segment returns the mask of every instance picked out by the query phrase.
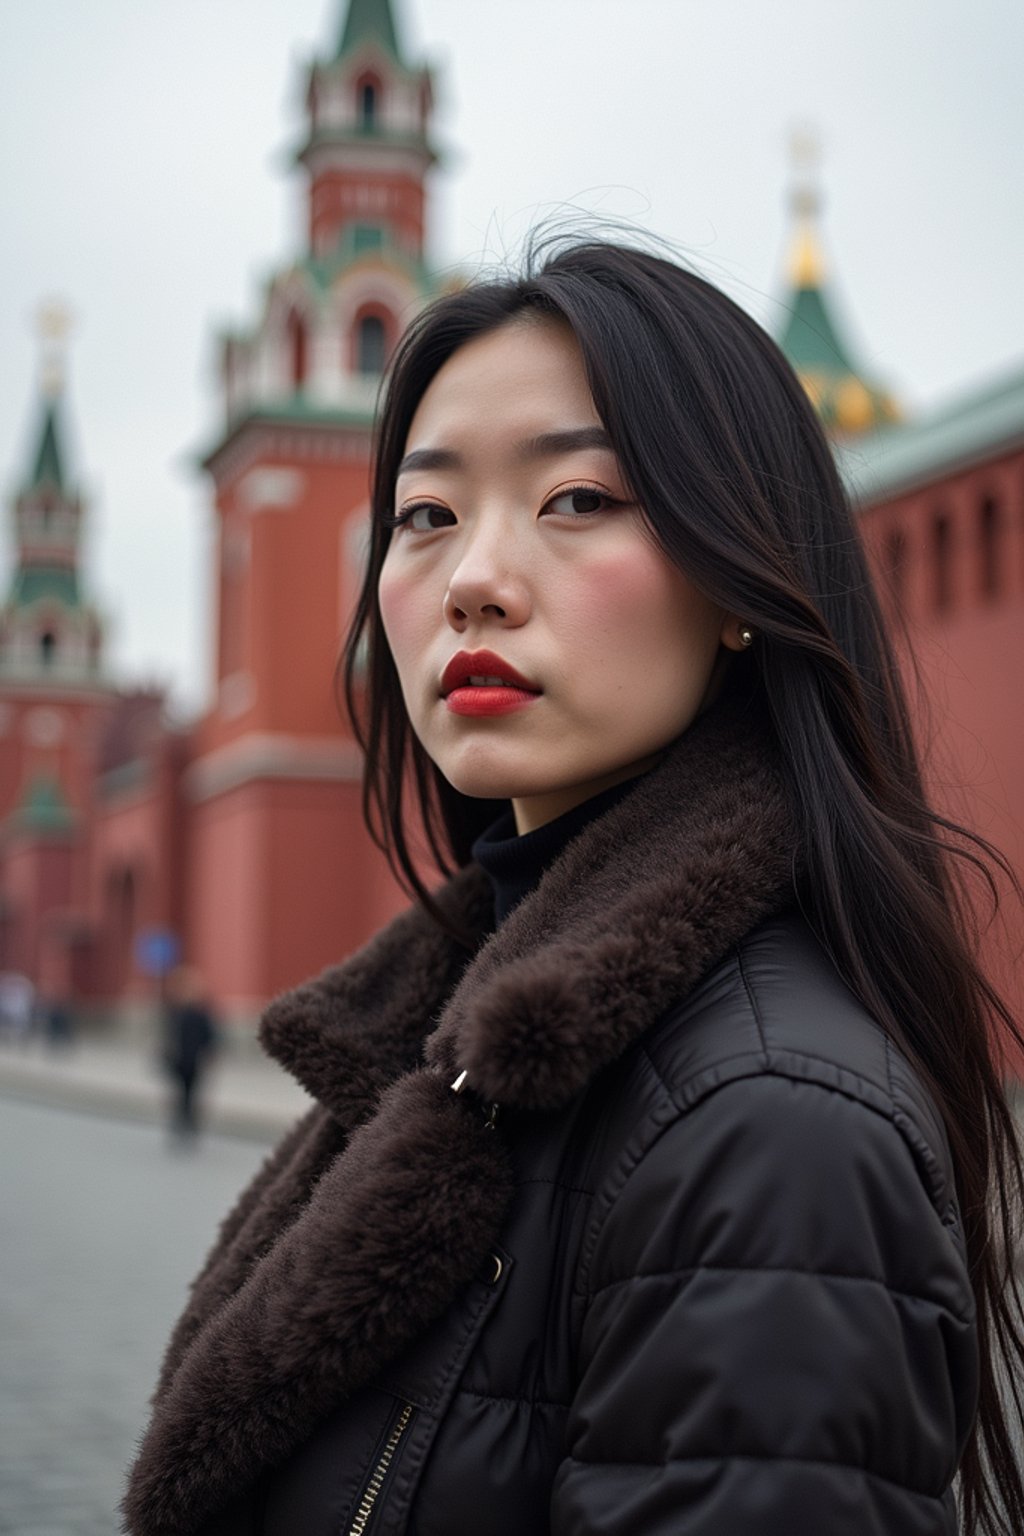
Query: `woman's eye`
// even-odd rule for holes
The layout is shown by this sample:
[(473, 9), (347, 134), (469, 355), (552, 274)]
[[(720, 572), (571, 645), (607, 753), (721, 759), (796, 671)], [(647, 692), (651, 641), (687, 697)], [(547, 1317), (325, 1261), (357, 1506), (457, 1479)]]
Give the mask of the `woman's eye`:
[(448, 509), (437, 504), (422, 503), (401, 511), (398, 520), (401, 526), (409, 527), (417, 531), (429, 531), (454, 524), (455, 520), (454, 514)]
[(615, 499), (606, 493), (590, 487), (581, 486), (570, 488), (550, 500), (543, 510), (569, 515), (582, 516), (590, 515), (619, 504)]

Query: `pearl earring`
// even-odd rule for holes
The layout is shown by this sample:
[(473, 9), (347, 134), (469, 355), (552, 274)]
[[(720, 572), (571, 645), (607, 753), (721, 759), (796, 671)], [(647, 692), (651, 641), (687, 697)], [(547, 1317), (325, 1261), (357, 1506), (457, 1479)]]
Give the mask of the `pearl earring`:
[(743, 647), (749, 647), (753, 642), (754, 636), (752, 631), (748, 627), (744, 627), (739, 630), (739, 638), (740, 642)]

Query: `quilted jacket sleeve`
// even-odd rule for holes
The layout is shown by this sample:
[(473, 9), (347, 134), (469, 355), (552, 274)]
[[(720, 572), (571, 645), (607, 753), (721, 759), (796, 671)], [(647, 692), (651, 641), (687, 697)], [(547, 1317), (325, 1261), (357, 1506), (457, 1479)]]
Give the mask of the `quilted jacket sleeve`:
[(974, 1411), (976, 1361), (973, 1304), (951, 1210), (938, 1210), (913, 1152), (892, 1118), (847, 1094), (801, 1079), (763, 1074), (726, 1084), (687, 1112), (679, 1112), (623, 1166), (599, 1216), (584, 1283), (579, 1380), (552, 1505), (552, 1536), (928, 1536), (954, 1536), (956, 1522), (950, 1485)]

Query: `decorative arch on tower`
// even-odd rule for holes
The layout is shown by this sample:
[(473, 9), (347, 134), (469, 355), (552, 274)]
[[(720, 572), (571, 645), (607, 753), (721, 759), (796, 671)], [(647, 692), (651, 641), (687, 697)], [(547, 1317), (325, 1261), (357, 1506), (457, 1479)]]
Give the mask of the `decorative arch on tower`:
[(309, 327), (305, 316), (296, 305), (292, 304), (288, 310), (285, 321), (286, 367), (288, 382), (293, 390), (298, 391), (305, 387), (309, 372)]
[(48, 601), (38, 607), (34, 616), (35, 624), (36, 661), (43, 671), (52, 669), (58, 661), (62, 647), (63, 614)]
[(361, 304), (355, 312), (350, 333), (350, 370), (358, 376), (368, 378), (377, 377), (382, 373), (395, 341), (397, 327), (393, 313), (380, 301), (369, 301)]
[(380, 128), (384, 94), (384, 86), (380, 75), (372, 68), (364, 68), (356, 77), (354, 86), (355, 96), (355, 115), (358, 128), (364, 132), (373, 132)]

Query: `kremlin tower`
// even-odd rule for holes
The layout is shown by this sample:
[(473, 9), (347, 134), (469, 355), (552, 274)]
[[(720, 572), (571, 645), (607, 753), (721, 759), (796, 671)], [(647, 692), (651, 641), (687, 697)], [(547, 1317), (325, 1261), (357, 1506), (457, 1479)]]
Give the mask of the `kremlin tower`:
[(814, 137), (801, 132), (793, 139), (794, 183), (791, 195), (793, 227), (788, 267), (789, 294), (786, 303), (787, 319), (777, 340), (795, 370), (830, 436), (839, 441), (857, 438), (901, 419), (901, 412), (889, 393), (855, 367), (834, 321), (818, 224), (821, 199), (815, 178), (818, 150)]
[(65, 449), (63, 415), (64, 367), (62, 344), (68, 317), (56, 306), (49, 306), (40, 317), (44, 348), (42, 390), (33, 450), (13, 502), (13, 568), (0, 618), (0, 969), (21, 972), (55, 996), (85, 985), (84, 952), (76, 942), (82, 935), (77, 910), (85, 891), (92, 784), (101, 730), (114, 702), (114, 691), (102, 672), (102, 622), (83, 589), (79, 560), (86, 505), (73, 480)]
[(222, 337), (223, 431), (203, 460), (213, 484), (217, 521), (215, 697), (198, 729), (184, 785), (190, 827), (186, 947), (220, 995), (250, 1012), (266, 997), (346, 953), (394, 911), (402, 898), (361, 824), (360, 755), (339, 716), (333, 677), (361, 574), (373, 415), (383, 367), (406, 323), (439, 289), (425, 258), (426, 177), (437, 157), (431, 143), (432, 80), (429, 71), (407, 60), (389, 0), (350, 0), (334, 50), (310, 67), (305, 95), (306, 125), (294, 158), (306, 181), (306, 243), (300, 256), (271, 280), (252, 328)]

